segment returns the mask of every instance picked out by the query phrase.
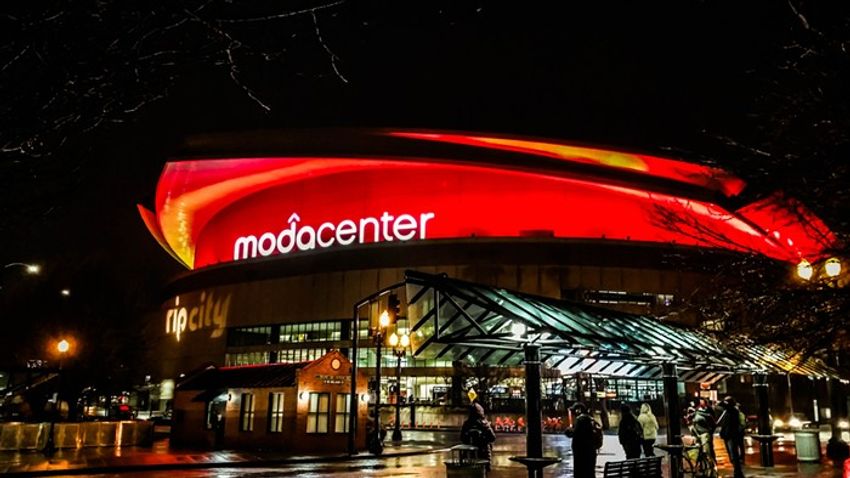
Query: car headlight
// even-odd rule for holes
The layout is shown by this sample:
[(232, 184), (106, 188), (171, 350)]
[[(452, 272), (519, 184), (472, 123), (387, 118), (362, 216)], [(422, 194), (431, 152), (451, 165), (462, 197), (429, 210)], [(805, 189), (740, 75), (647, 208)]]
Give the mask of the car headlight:
[(783, 420), (779, 419), (775, 419), (773, 423), (773, 427), (776, 428), (782, 428), (785, 426), (785, 422)]
[(847, 421), (849, 420), (840, 420), (838, 423), (838, 427), (841, 429), (850, 429), (850, 422)]
[(790, 419), (788, 423), (790, 427), (795, 428), (801, 428), (802, 424), (802, 423), (798, 418), (794, 417)]

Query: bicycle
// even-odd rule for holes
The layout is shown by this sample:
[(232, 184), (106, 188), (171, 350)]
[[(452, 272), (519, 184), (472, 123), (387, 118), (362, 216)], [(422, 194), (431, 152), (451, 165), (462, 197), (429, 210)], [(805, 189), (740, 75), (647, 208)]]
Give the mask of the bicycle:
[[(707, 451), (707, 447), (705, 441), (698, 435), (694, 435), (694, 444), (683, 446), (682, 460), (679, 460), (680, 476), (684, 477), (689, 476), (695, 478), (717, 478), (717, 470), (715, 462)], [(705, 439), (710, 440), (710, 435)]]

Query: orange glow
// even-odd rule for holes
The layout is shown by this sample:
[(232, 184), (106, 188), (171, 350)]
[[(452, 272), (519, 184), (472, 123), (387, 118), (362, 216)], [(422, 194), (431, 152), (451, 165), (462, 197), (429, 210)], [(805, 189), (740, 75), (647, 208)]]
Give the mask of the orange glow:
[(392, 136), (473, 146), (551, 157), (577, 163), (590, 164), (613, 168), (636, 171), (644, 174), (682, 182), (718, 191), (727, 196), (738, 195), (745, 186), (744, 181), (720, 169), (647, 155), (569, 145), (558, 143), (506, 138), (437, 133), (391, 132)]

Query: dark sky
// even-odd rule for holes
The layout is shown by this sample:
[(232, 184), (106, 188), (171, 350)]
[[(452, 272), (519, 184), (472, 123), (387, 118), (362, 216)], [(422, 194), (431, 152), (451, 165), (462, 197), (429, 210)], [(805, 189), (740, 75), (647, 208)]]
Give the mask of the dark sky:
[[(663, 152), (667, 149), (704, 153), (713, 149), (714, 134), (749, 139), (761, 134), (752, 117), (788, 46), (801, 31), (800, 21), (783, 1), (558, 2), (350, 1), (316, 12), (321, 41), (310, 13), (268, 22), (226, 25), (233, 36), (249, 43), (255, 54), (238, 56), (238, 79), (272, 110), (264, 111), (230, 76), (221, 56), (209, 61), (180, 57), (187, 64), (168, 67), (167, 96), (121, 118), (123, 123), (106, 122), (89, 132), (72, 131), (65, 143), (43, 158), (2, 155), (3, 214), (0, 262), (40, 261), (47, 269), (40, 283), (46, 288), (69, 284), (80, 316), (100, 309), (90, 304), (104, 300), (103, 282), (118, 290), (135, 289), (128, 300), (139, 310), (155, 305), (159, 284), (181, 271), (148, 235), (135, 210), (135, 202), (150, 202), (162, 164), (183, 137), (191, 133), (258, 128), (329, 127), (414, 127), (528, 134)], [(82, 26), (64, 25), (70, 38), (59, 35), (38, 41), (71, 45), (91, 32), (111, 29), (98, 19), (83, 15)], [(33, 70), (32, 76), (4, 82), (0, 97), (24, 99), (42, 84), (45, 75)], [(93, 72), (111, 67), (98, 64), (97, 48), (69, 48), (45, 57), (48, 66), (80, 55)], [(229, 15), (255, 15), (272, 2), (213, 2), (213, 7)], [(34, 109), (15, 111), (1, 123), (8, 130), (33, 123), (40, 113)], [(3, 271), (6, 294), (23, 288), (19, 273)], [(118, 84), (103, 95), (121, 96), (146, 85)], [(806, 3), (811, 21), (827, 21), (834, 12), (821, 12)], [(36, 323), (56, 314), (55, 307), (31, 318)], [(145, 2), (124, 2), (121, 8), (145, 10)], [(91, 105), (81, 96), (78, 109), (86, 115)], [(125, 306), (126, 317), (112, 320), (138, 321)], [(74, 319), (56, 319), (74, 328)], [(189, 48), (175, 40), (174, 49)], [(309, 7), (321, 2), (300, 2)]]

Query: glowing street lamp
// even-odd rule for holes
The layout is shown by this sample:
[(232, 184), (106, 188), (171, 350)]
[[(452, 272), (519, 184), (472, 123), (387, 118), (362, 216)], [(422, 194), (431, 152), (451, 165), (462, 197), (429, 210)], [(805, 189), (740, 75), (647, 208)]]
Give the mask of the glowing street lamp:
[(402, 434), (400, 426), (401, 389), (401, 359), (406, 356), (407, 350), (410, 345), (410, 336), (406, 333), (400, 336), (393, 332), (389, 338), (389, 344), (392, 348), (393, 352), (397, 359), (396, 376), (395, 424), (391, 440), (396, 443), (402, 441)]
[(8, 268), (17, 266), (25, 269), (26, 273), (31, 275), (35, 275), (39, 274), (41, 270), (41, 266), (37, 264), (24, 263), (20, 262), (13, 262), (5, 265), (4, 264), (4, 268)]
[(825, 262), (824, 267), (825, 272), (828, 277), (832, 278), (836, 277), (841, 274), (842, 269), (840, 260), (836, 258), (830, 258)]
[(62, 360), (66, 354), (70, 351), (71, 345), (69, 341), (63, 338), (56, 345), (56, 350), (59, 354), (58, 367), (58, 372), (59, 376), (57, 377), (58, 383), (53, 412), (51, 416), (50, 424), (48, 432), (47, 439), (44, 449), (45, 456), (52, 456), (56, 450), (54, 434), (56, 420), (60, 414), (61, 400), (61, 388), (62, 383), (61, 378), (62, 364)]
[(389, 314), (387, 310), (385, 310), (380, 314), (379, 319), (379, 325), (381, 329), (384, 329), (389, 326), (390, 322)]
[(375, 420), (374, 432), (368, 444), (371, 453), (378, 455), (382, 454), (383, 450), (383, 444), (381, 438), (380, 411), (381, 387), (382, 346), (386, 337), (385, 333), (391, 322), (390, 314), (388, 310), (383, 310), (379, 316), (377, 326), (372, 329), (372, 335), (376, 349), (376, 358), (375, 381), (376, 385), (375, 396)]
[(814, 271), (813, 266), (807, 260), (803, 259), (797, 264), (796, 268), (796, 272), (799, 277), (804, 280), (809, 280), (813, 277)]

